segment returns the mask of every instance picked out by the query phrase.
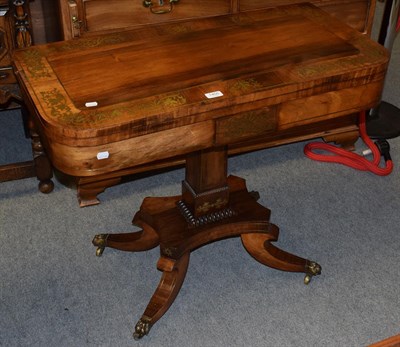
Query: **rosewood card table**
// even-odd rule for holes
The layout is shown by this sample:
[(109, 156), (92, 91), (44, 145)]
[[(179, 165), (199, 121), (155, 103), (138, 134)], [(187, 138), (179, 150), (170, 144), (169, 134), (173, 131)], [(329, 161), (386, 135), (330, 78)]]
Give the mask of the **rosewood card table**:
[(143, 251), (159, 246), (161, 255), (157, 265), (162, 274), (160, 283), (135, 328), (134, 337), (143, 337), (168, 309), (178, 294), (185, 277), (191, 251), (208, 243), (229, 237), (240, 236), (247, 251), (257, 260), (266, 265), (280, 270), (305, 273), (305, 283), (322, 270), (318, 264), (283, 251), (272, 244), (278, 237), (278, 227), (270, 222), (270, 210), (257, 203), (257, 194), (248, 191), (242, 178), (227, 175), (227, 150), (240, 141), (267, 137), (288, 129), (294, 124), (308, 126), (323, 120), (328, 122), (374, 106), (379, 101), (388, 62), (386, 50), (363, 35), (310, 4), (299, 4), (257, 11), (141, 27), (134, 30), (107, 34), (28, 48), (15, 53), (15, 70), (33, 119), (34, 124), (53, 165), (61, 171), (74, 176), (89, 176), (183, 155), (186, 155), (186, 170), (181, 195), (170, 197), (150, 197), (145, 199), (133, 219), (133, 224), (142, 228), (139, 232), (96, 235), (93, 241), (99, 255), (108, 247), (126, 251)]
[[(300, 3), (305, 0), (173, 0), (169, 1), (155, 0), (58, 0), (62, 33), (63, 39), (79, 38), (98, 35), (103, 32), (118, 32), (131, 30), (139, 26), (144, 26), (157, 23), (178, 23), (185, 19), (204, 18), (270, 8), (278, 6)], [(246, 138), (228, 146), (228, 154), (233, 155), (246, 152), (309, 139), (321, 138), (329, 142), (333, 141), (347, 149), (353, 149), (359, 135), (357, 124), (357, 114), (352, 117), (346, 116), (333, 119), (321, 119), (311, 124), (304, 124), (297, 122), (295, 117), (285, 125), (285, 130), (282, 126), (279, 132), (270, 133), (266, 136), (250, 139)], [(98, 196), (106, 189), (132, 178), (143, 172), (149, 172), (185, 164), (185, 154), (176, 157), (154, 161), (140, 165), (125, 165), (121, 168), (110, 171), (89, 176), (85, 175), (75, 176), (61, 174), (59, 170), (55, 170), (56, 177), (69, 186), (76, 187), (78, 200), (81, 207), (95, 205), (100, 203)], [(357, 30), (367, 35), (371, 32), (372, 22), (375, 10), (375, 0), (311, 0), (310, 2)], [(50, 192), (54, 186), (51, 179), (53, 172), (44, 152), (40, 150), (35, 132), (31, 130), (33, 137), (33, 148), (35, 160), (35, 167), (41, 192)]]

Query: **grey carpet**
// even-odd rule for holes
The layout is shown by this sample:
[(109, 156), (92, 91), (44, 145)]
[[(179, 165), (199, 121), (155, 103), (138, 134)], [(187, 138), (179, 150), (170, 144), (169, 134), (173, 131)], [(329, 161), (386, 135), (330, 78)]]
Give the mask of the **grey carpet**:
[[(102, 203), (96, 207), (78, 208), (75, 191), (56, 182), (54, 193), (45, 195), (38, 192), (36, 178), (0, 183), (0, 346), (7, 346), (222, 346), (330, 346), (363, 346), (400, 333), (400, 232), (400, 175), (400, 138), (390, 140), (396, 170), (387, 178), (337, 165), (314, 162), (303, 156), (304, 142), (282, 146), (235, 157), (229, 160), (229, 171), (246, 179), (249, 188), (260, 191), (260, 202), (272, 210), (272, 222), (280, 226), (281, 234), (277, 246), (299, 255), (318, 261), (323, 266), (323, 273), (306, 286), (302, 274), (280, 272), (259, 264), (247, 254), (238, 237), (206, 246), (192, 253), (187, 277), (176, 300), (170, 309), (142, 341), (134, 341), (131, 337), (135, 323), (139, 319), (159, 281), (160, 273), (155, 269), (159, 254), (157, 249), (144, 253), (127, 253), (106, 249), (102, 258), (97, 258), (91, 240), (95, 233), (132, 230), (130, 220), (145, 196), (162, 196), (179, 193), (183, 173), (181, 169), (141, 178), (107, 190), (100, 196)], [(18, 111), (0, 112), (0, 163), (30, 159), (29, 141), (24, 139)], [(398, 38), (383, 98), (400, 107), (399, 44)], [(357, 151), (363, 150), (362, 142), (357, 142)]]

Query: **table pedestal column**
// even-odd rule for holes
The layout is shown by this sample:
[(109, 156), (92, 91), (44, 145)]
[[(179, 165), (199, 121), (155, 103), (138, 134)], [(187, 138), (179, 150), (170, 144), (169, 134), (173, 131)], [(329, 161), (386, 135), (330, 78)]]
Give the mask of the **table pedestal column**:
[(182, 194), (178, 196), (146, 198), (133, 219), (133, 224), (143, 229), (134, 233), (112, 234), (101, 234), (95, 236), (93, 243), (97, 248), (97, 255), (101, 255), (106, 247), (127, 251), (143, 251), (159, 246), (161, 255), (156, 267), (162, 272), (162, 278), (145, 311), (135, 328), (134, 338), (140, 338), (147, 335), (152, 325), (158, 321), (173, 303), (183, 283), (189, 263), (190, 252), (206, 244), (230, 237), (240, 236), (245, 249), (258, 261), (270, 267), (286, 271), (306, 273), (305, 283), (309, 282), (312, 276), (320, 274), (321, 268), (318, 264), (286, 252), (271, 244), (278, 240), (279, 230), (277, 226), (269, 222), (270, 210), (257, 203), (258, 194), (247, 190), (244, 179), (233, 176), (227, 177), (227, 157), (225, 147), (197, 152), (188, 156), (186, 163), (186, 174), (182, 186)]

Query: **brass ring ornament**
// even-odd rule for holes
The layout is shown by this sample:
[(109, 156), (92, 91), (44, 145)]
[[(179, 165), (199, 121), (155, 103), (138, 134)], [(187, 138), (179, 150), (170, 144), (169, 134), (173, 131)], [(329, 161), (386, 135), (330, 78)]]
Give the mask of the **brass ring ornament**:
[(159, 4), (155, 5), (152, 0), (143, 0), (143, 6), (150, 9), (151, 13), (156, 14), (163, 14), (170, 13), (173, 9), (175, 3), (178, 3), (179, 0), (168, 0), (167, 4), (162, 0), (158, 0)]

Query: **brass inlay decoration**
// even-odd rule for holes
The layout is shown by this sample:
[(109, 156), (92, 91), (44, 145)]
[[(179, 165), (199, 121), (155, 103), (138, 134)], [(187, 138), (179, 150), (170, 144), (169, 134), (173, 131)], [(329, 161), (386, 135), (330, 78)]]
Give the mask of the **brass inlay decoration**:
[(206, 213), (211, 210), (214, 209), (219, 209), (227, 205), (229, 200), (225, 199), (218, 198), (215, 202), (206, 202), (197, 208), (196, 211), (198, 213)]
[(190, 23), (184, 23), (182, 24), (172, 24), (168, 26), (168, 32), (171, 33), (177, 34), (190, 32), (194, 30), (190, 27), (189, 28)]
[(166, 109), (177, 107), (183, 105), (187, 102), (185, 97), (180, 94), (171, 95), (147, 102), (141, 103), (127, 103), (118, 107), (109, 108), (105, 106), (103, 109), (77, 112), (74, 112), (70, 106), (66, 97), (60, 90), (53, 88), (52, 90), (40, 92), (41, 96), (46, 105), (50, 110), (50, 115), (52, 118), (62, 120), (65, 124), (72, 125), (82, 125), (86, 123), (92, 125), (107, 120), (127, 116), (142, 111), (157, 110), (161, 108)]
[(358, 56), (351, 58), (343, 58), (343, 61), (341, 62), (334, 61), (334, 62), (320, 64), (316, 63), (313, 63), (312, 66), (300, 66), (297, 70), (298, 75), (304, 78), (312, 78), (315, 76), (319, 76), (325, 74), (330, 74), (336, 71), (344, 66), (348, 64), (354, 64), (355, 67), (361, 62), (362, 58)]
[[(132, 112), (132, 108), (128, 106), (121, 106), (119, 107), (110, 109), (100, 110), (86, 111), (81, 113), (85, 116), (86, 123), (87, 122), (92, 124), (96, 124), (100, 122), (105, 120), (110, 119), (121, 117), (129, 114)], [(78, 119), (81, 117), (77, 117)]]
[[(95, 124), (102, 121), (109, 119), (118, 118), (141, 112), (142, 111), (146, 111), (147, 115), (151, 111), (156, 111), (161, 109), (166, 110), (173, 108), (178, 107), (187, 103), (186, 99), (183, 95), (179, 94), (175, 94), (155, 99), (152, 99), (146, 102), (142, 102), (138, 103), (132, 102), (126, 103), (117, 107), (113, 106), (112, 108), (106, 107), (98, 110), (84, 111), (82, 113), (80, 118), (77, 114), (76, 117), (79, 123), (84, 121), (81, 117), (85, 117), (85, 120), (91, 124)], [(152, 119), (148, 115), (147, 120)]]
[(132, 39), (129, 35), (125, 35), (122, 33), (118, 33), (95, 37), (91, 37), (63, 42), (63, 44), (50, 47), (44, 47), (39, 49), (35, 47), (31, 49), (22, 51), (26, 65), (26, 68), (32, 78), (36, 79), (41, 78), (48, 78), (52, 77), (53, 73), (52, 69), (47, 66), (47, 57), (55, 52), (65, 52), (78, 49), (98, 47), (125, 42)]
[(101, 47), (125, 42), (129, 40), (129, 36), (122, 33), (114, 33), (116, 34), (111, 34), (93, 37), (88, 37), (82, 38), (78, 40), (70, 40), (65, 42), (64, 41), (62, 45), (56, 46), (56, 50), (60, 52), (68, 51), (76, 49)]
[(253, 78), (249, 78), (251, 79), (241, 79), (234, 82), (229, 88), (230, 93), (234, 95), (236, 95), (251, 92), (255, 90), (259, 89), (263, 87), (263, 85), (255, 79)]
[[(375, 59), (385, 57), (385, 54), (383, 50), (379, 49), (381, 47), (379, 46), (375, 49), (371, 49), (370, 42), (368, 38), (367, 39), (364, 35), (362, 36), (356, 37), (351, 43), (357, 48), (361, 51), (367, 51), (370, 58)], [(365, 57), (365, 54), (361, 55)]]
[[(185, 219), (188, 224), (189, 228), (201, 227), (202, 226), (213, 223), (235, 216), (236, 212), (229, 207), (207, 214), (200, 217), (196, 218), (185, 203), (185, 202), (181, 200), (177, 202), (177, 206), (180, 212)], [(223, 207), (224, 205), (220, 206)]]
[(175, 247), (166, 247), (161, 250), (164, 255), (168, 257), (173, 257), (177, 250), (177, 248)]
[(50, 113), (53, 118), (58, 119), (62, 119), (65, 123), (72, 124), (78, 124), (83, 122), (84, 120), (82, 117), (80, 120), (78, 116), (77, 118), (77, 113), (73, 112), (68, 103), (65, 97), (58, 89), (54, 88), (54, 89), (48, 91), (44, 91), (40, 93), (43, 101), (45, 102), (47, 107), (50, 109)]
[(162, 98), (162, 99), (156, 102), (157, 105), (161, 105), (164, 107), (168, 107), (168, 108), (172, 107), (176, 107), (186, 104), (187, 100), (186, 99), (183, 95), (179, 94), (175, 94), (175, 95), (170, 96)]
[(51, 78), (51, 70), (45, 63), (46, 60), (41, 53), (41, 52), (35, 49), (28, 50), (24, 51), (23, 50), (24, 60), (26, 64), (26, 68), (30, 75), (35, 79), (40, 78)]
[(115, 116), (119, 116), (124, 114), (137, 112), (140, 111), (144, 111), (157, 110), (161, 108), (167, 109), (172, 108), (178, 107), (187, 103), (186, 98), (181, 94), (177, 93), (177, 94), (168, 95), (160, 98), (152, 98), (148, 101), (137, 103), (131, 102), (117, 108), (112, 107), (113, 112), (108, 112), (108, 110), (100, 111), (93, 111), (87, 112), (92, 115), (94, 121), (100, 120), (106, 117)]
[(373, 60), (379, 59), (384, 57), (384, 52), (378, 48), (372, 50), (370, 44), (365, 37), (357, 37), (354, 41), (350, 42), (354, 48), (360, 51), (364, 51), (368, 50), (368, 54), (355, 54), (339, 59), (332, 60), (328, 62), (327, 61), (317, 62), (313, 62), (312, 66), (300, 66), (297, 68), (297, 72), (301, 77), (311, 78), (315, 76), (319, 76), (325, 74), (330, 74), (336, 71), (343, 71), (344, 67), (347, 66), (349, 67), (349, 71), (354, 69), (355, 66), (359, 66), (362, 68)]

